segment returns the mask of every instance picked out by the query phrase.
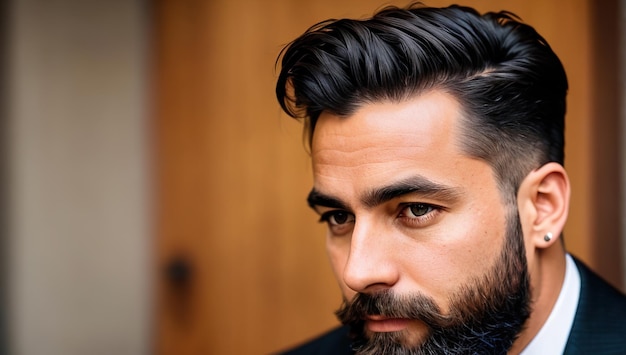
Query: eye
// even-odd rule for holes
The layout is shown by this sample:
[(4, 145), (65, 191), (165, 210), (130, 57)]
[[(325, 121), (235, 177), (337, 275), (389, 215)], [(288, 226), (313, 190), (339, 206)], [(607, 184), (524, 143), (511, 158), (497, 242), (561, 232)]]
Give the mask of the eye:
[(407, 226), (417, 228), (421, 228), (429, 226), (437, 220), (444, 208), (435, 205), (424, 203), (411, 203), (403, 206), (398, 218)]
[(351, 213), (345, 211), (339, 210), (335, 210), (326, 212), (321, 215), (320, 222), (325, 222), (328, 226), (329, 231), (332, 235), (337, 236), (342, 236), (347, 235), (351, 232), (355, 220), (355, 216)]
[(321, 222), (325, 222), (332, 226), (337, 226), (346, 224), (354, 221), (354, 216), (346, 211), (336, 210), (334, 211), (330, 211), (323, 214), (320, 219)]
[(406, 207), (404, 211), (407, 212), (405, 217), (421, 217), (426, 215), (434, 210), (434, 207), (431, 205), (420, 203), (416, 203), (418, 204), (411, 204)]

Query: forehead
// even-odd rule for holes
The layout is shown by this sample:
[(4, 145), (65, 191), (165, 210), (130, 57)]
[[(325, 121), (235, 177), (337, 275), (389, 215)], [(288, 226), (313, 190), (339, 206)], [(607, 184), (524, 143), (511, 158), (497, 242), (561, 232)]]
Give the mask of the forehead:
[(347, 118), (325, 113), (320, 116), (315, 129), (311, 147), (315, 190), (347, 200), (356, 199), (367, 191), (419, 176), (436, 183), (460, 189), (476, 191), (496, 187), (492, 168), (485, 162), (464, 154), (460, 147), (460, 131), (463, 126), (460, 105), (451, 95), (436, 90), (401, 102), (379, 102), (365, 104)]
[[(383, 101), (364, 104), (348, 117), (340, 117), (324, 111), (317, 121), (312, 141), (313, 149), (322, 150), (328, 145), (333, 145), (338, 142), (345, 143), (345, 139), (366, 137), (377, 139), (386, 139), (391, 138), (399, 143), (406, 139), (412, 140), (419, 135), (425, 144), (433, 141), (429, 138), (447, 138), (440, 135), (451, 133), (454, 127), (460, 124), (460, 106), (457, 100), (450, 95), (439, 91), (432, 91), (400, 102), (388, 101)], [(354, 139), (351, 143), (358, 143)]]
[(332, 164), (343, 160), (343, 166), (357, 168), (364, 165), (387, 162), (391, 157), (395, 160), (420, 158), (425, 161), (430, 160), (434, 163), (440, 160), (442, 154), (460, 153), (458, 146), (458, 132), (460, 124), (460, 108), (458, 102), (450, 95), (435, 90), (401, 102), (379, 102), (365, 104), (349, 117), (340, 117), (326, 112), (319, 116), (313, 136), (312, 145), (313, 163), (317, 165)]

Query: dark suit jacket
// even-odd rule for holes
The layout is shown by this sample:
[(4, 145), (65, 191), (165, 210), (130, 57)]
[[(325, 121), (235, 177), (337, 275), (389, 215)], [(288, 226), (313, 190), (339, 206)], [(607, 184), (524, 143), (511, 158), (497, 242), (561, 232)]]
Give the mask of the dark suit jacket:
[(564, 353), (568, 355), (589, 354), (626, 354), (626, 297), (605, 282), (579, 261), (575, 259), (581, 278), (581, 291), (578, 306), (572, 327)]
[[(626, 354), (626, 297), (603, 280), (579, 261), (575, 259), (581, 278), (581, 290), (578, 307), (564, 353), (568, 355), (609, 354)], [(335, 329), (305, 344), (284, 353), (290, 355), (307, 355), (320, 354), (347, 355), (352, 354), (350, 347), (350, 341), (348, 337), (348, 328), (344, 326)]]

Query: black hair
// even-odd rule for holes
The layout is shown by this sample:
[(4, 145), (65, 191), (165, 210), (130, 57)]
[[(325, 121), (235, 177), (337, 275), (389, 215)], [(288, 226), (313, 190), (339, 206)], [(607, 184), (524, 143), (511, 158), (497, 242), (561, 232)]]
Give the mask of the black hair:
[(454, 5), (446, 8), (435, 8), (414, 4), (405, 8), (387, 7), (365, 20), (328, 20), (313, 26), (283, 49), (277, 61), (282, 64), (276, 87), (276, 95), (284, 111), (294, 118), (304, 118), (310, 142), (319, 115), (324, 111), (340, 116), (348, 116), (363, 104), (388, 100), (399, 102), (429, 90), (441, 90), (450, 94), (460, 102), (462, 114), (462, 131), (459, 144), (465, 153), (488, 162), (492, 167), (507, 199), (514, 198), (520, 183), (530, 171), (548, 162), (564, 163), (564, 119), (566, 107), (567, 78), (561, 62), (542, 36), (510, 12), (490, 12), (483, 15), (471, 8)]

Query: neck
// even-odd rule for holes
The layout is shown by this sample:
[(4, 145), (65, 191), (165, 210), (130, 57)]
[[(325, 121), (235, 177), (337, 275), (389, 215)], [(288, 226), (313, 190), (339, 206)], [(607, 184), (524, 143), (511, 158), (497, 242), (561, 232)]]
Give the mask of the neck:
[(531, 281), (532, 313), (526, 323), (524, 328), (510, 350), (509, 354), (520, 354), (524, 349), (532, 340), (540, 330), (548, 318), (558, 298), (564, 281), (566, 264), (565, 251), (561, 243), (555, 243), (551, 247), (544, 249), (536, 249), (532, 258), (529, 258), (529, 270)]

